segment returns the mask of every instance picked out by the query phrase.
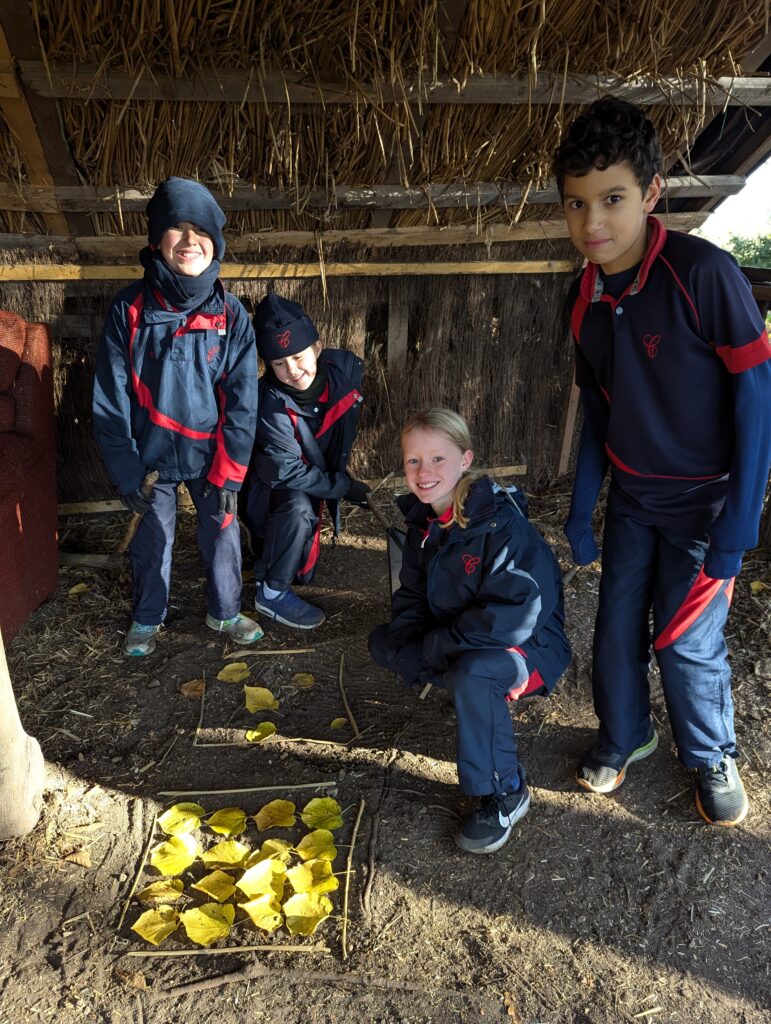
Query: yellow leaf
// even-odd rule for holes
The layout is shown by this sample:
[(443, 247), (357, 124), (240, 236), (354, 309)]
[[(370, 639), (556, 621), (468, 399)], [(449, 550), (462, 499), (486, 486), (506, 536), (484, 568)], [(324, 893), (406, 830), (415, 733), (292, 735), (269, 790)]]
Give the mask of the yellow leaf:
[(261, 895), (270, 894), (281, 900), (286, 879), (286, 866), (280, 860), (272, 859), (266, 859), (248, 868), (236, 883), (237, 887), (250, 899)]
[(268, 932), (273, 932), (282, 925), (283, 921), (280, 902), (271, 894), (267, 893), (247, 902), (239, 905), (249, 916), (256, 927)]
[(298, 893), (289, 898), (283, 905), (283, 910), (286, 920), (287, 929), (291, 935), (312, 935), (320, 923), (332, 913), (333, 905), (327, 896), (302, 893)]
[(767, 584), (762, 581), (759, 580), (750, 582), (750, 589), (752, 593), (759, 593), (765, 590), (771, 589)]
[(246, 829), (246, 813), (239, 807), (230, 807), (216, 811), (206, 820), (206, 824), (215, 832), (230, 838), (241, 834)]
[(90, 852), (86, 849), (74, 851), (66, 855), (63, 859), (68, 862), (74, 863), (84, 868), (91, 868), (92, 865)]
[(193, 885), (192, 888), (203, 892), (218, 902), (223, 902), (229, 899), (235, 893), (235, 888), (233, 876), (218, 869), (212, 872)]
[(307, 834), (295, 847), (296, 851), (304, 861), (318, 859), (333, 861), (338, 853), (334, 843), (334, 838), (332, 832), (326, 829), (317, 829)]
[(195, 700), (201, 699), (203, 695), (205, 687), (205, 682), (203, 678), (198, 679), (192, 679), (180, 685), (179, 690), (181, 695), (188, 699)]
[(334, 731), (342, 729), (349, 725), (348, 719), (344, 717), (339, 717), (332, 720), (330, 724), (330, 729)]
[(70, 596), (78, 596), (89, 591), (90, 587), (84, 582), (81, 582), (70, 588), (68, 592)]
[(269, 839), (264, 842), (259, 850), (255, 850), (250, 856), (244, 864), (247, 868), (269, 858), (275, 858), (287, 864), (291, 858), (292, 846), (288, 841), (277, 839)]
[(304, 672), (293, 674), (292, 682), (295, 687), (299, 689), (310, 689), (315, 683), (315, 678), (312, 673)]
[(158, 908), (144, 912), (132, 926), (132, 930), (138, 934), (147, 941), (156, 946), (160, 944), (166, 937), (178, 928), (179, 922), (179, 915), (175, 908), (170, 906), (159, 906)]
[(250, 742), (261, 742), (270, 736), (275, 734), (277, 730), (275, 724), (266, 721), (259, 724), (256, 729), (248, 730), (245, 735), (246, 740)]
[(163, 876), (175, 876), (180, 874), (192, 864), (200, 854), (200, 846), (195, 838), (186, 834), (173, 836), (168, 840), (157, 845), (151, 852), (150, 863), (159, 870)]
[(217, 676), (218, 680), (228, 683), (240, 683), (249, 678), (249, 669), (246, 663), (242, 662), (234, 662), (221, 669)]
[(203, 853), (202, 860), (207, 867), (240, 867), (250, 853), (249, 847), (236, 840), (225, 840), (214, 845)]
[(140, 903), (149, 904), (167, 904), (175, 902), (182, 898), (184, 887), (182, 879), (162, 879), (149, 885), (136, 894), (136, 898)]
[(247, 710), (252, 713), (260, 711), (275, 710), (279, 708), (280, 703), (268, 688), (257, 686), (244, 686), (245, 698), (245, 705)]
[(168, 835), (178, 835), (191, 833), (199, 827), (201, 816), (206, 813), (204, 808), (194, 803), (181, 803), (173, 805), (158, 818), (158, 825)]
[(206, 947), (227, 936), (233, 923), (235, 915), (235, 907), (231, 904), (214, 904), (208, 903), (181, 913), (179, 917), (189, 939), (199, 945)]
[(333, 875), (331, 863), (327, 860), (315, 859), (296, 866), (287, 872), (287, 876), (293, 888), (296, 893), (311, 893), (318, 894), (336, 890), (339, 886), (339, 879)]
[(276, 799), (263, 806), (253, 819), (260, 831), (266, 831), (272, 828), (292, 828), (296, 822), (295, 812), (297, 807), (293, 802), (280, 799)]
[(329, 797), (315, 798), (307, 803), (301, 814), (301, 819), (309, 829), (326, 829), (332, 831), (341, 827), (343, 823), (340, 806), (337, 801)]

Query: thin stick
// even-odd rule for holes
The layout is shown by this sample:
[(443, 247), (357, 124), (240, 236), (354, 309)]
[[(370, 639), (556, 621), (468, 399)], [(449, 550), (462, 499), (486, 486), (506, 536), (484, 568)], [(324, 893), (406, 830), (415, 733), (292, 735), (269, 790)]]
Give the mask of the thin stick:
[(160, 958), (225, 954), (248, 952), (269, 952), (330, 953), (330, 948), (325, 946), (285, 945), (276, 944), (272, 945), (251, 945), (210, 948), (167, 950), (163, 951), (155, 950), (142, 950), (128, 951), (122, 955), (134, 958)]
[(345, 710), (353, 731), (355, 740), (361, 737), (361, 733), (353, 715), (348, 702), (343, 680), (344, 668), (344, 653), (341, 652), (340, 657), (338, 679), (339, 687)]
[(422, 701), (426, 699), (431, 689), (433, 684), (427, 683), (423, 688), (419, 694), (418, 699)]
[(346, 878), (344, 891), (343, 906), (341, 946), (342, 946), (342, 958), (344, 961), (348, 959), (347, 936), (348, 912), (348, 908), (350, 881), (352, 870), (352, 861), (360, 824), (365, 807), (365, 800), (361, 798), (357, 816), (354, 826), (346, 866)]
[(158, 815), (156, 811), (147, 838), (138, 869), (124, 905), (117, 926), (117, 931), (120, 932), (140, 878), (143, 872), (154, 834)]
[(337, 787), (337, 782), (333, 780), (310, 783), (283, 785), (276, 785), (260, 787), (250, 787), (210, 790), (200, 789), (184, 791), (159, 791), (156, 796), (163, 797), (171, 797), (205, 795), (228, 795), (240, 793), (248, 793), (267, 792), (291, 789), (305, 789)]
[(248, 655), (257, 656), (292, 655), (310, 653), (314, 652), (316, 648), (304, 648), (302, 649), (282, 649), (260, 650), (252, 650), (248, 649), (238, 650), (225, 655), (224, 660), (236, 660)]

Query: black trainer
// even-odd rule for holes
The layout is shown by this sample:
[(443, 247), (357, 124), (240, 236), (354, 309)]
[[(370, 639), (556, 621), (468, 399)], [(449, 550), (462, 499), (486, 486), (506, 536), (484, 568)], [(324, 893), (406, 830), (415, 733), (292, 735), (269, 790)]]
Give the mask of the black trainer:
[(580, 761), (576, 776), (576, 780), (579, 786), (594, 793), (607, 794), (618, 788), (624, 782), (627, 766), (632, 763), (648, 757), (654, 752), (658, 744), (658, 735), (652, 726), (649, 736), (645, 743), (630, 753), (621, 768), (614, 768), (606, 764), (590, 750), (585, 753)]
[(748, 813), (749, 805), (745, 790), (734, 758), (726, 755), (718, 764), (708, 767), (700, 767), (695, 770), (696, 784), (695, 802), (701, 816), (710, 824), (728, 827), (735, 826), (742, 822)]
[(465, 820), (455, 837), (456, 844), (464, 851), (475, 854), (486, 854), (496, 852), (508, 841), (515, 823), (527, 813), (530, 803), (530, 794), (527, 785), (523, 782), (517, 791), (500, 795), (494, 794), (480, 798), (479, 805)]

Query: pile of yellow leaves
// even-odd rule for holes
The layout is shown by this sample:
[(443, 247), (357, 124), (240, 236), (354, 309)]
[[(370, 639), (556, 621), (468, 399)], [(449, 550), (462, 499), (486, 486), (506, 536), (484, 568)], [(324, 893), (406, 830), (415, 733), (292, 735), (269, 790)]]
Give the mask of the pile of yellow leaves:
[[(158, 817), (158, 824), (167, 837), (150, 850), (149, 863), (163, 876), (135, 894), (138, 902), (148, 907), (131, 926), (143, 939), (157, 946), (181, 925), (190, 941), (205, 947), (227, 937), (240, 910), (240, 920), (250, 919), (256, 928), (271, 933), (284, 926), (290, 935), (311, 935), (332, 912), (334, 906), (326, 893), (336, 891), (340, 884), (331, 867), (337, 854), (333, 832), (343, 826), (342, 812), (337, 800), (328, 797), (311, 799), (298, 815), (293, 801), (274, 799), (250, 817), (239, 807), (223, 808), (209, 815), (198, 803), (177, 803)], [(252, 821), (260, 834), (274, 828), (295, 829), (298, 817), (308, 832), (295, 842), (272, 837), (252, 845), (241, 839)], [(187, 895), (181, 876), (187, 872), (192, 876)], [(188, 871), (200, 865), (198, 872)]]

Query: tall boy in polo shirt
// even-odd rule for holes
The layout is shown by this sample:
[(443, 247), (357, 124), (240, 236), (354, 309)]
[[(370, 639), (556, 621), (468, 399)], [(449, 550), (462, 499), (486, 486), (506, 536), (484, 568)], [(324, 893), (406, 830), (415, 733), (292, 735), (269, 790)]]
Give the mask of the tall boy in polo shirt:
[(703, 239), (668, 231), (651, 215), (661, 193), (661, 150), (654, 126), (635, 106), (614, 98), (603, 98), (572, 123), (555, 154), (554, 168), (571, 240), (588, 262), (568, 298), (584, 420), (570, 513), (565, 529), (577, 565), (593, 561), (599, 554), (591, 528), (592, 513), (609, 465), (611, 476), (603, 542), (601, 587), (594, 639), (592, 682), (599, 729), (596, 745), (582, 757), (577, 774), (578, 785), (595, 793), (609, 793), (623, 783), (627, 766), (650, 755), (659, 741), (651, 719), (648, 675), (651, 643), (661, 671), (662, 686), (680, 761), (695, 774), (696, 806), (704, 819), (715, 825), (738, 825), (746, 816), (749, 804), (737, 769), (730, 668), (723, 633), (733, 588), (745, 549), (754, 547), (771, 458), (771, 346), (749, 285), (731, 256)]

